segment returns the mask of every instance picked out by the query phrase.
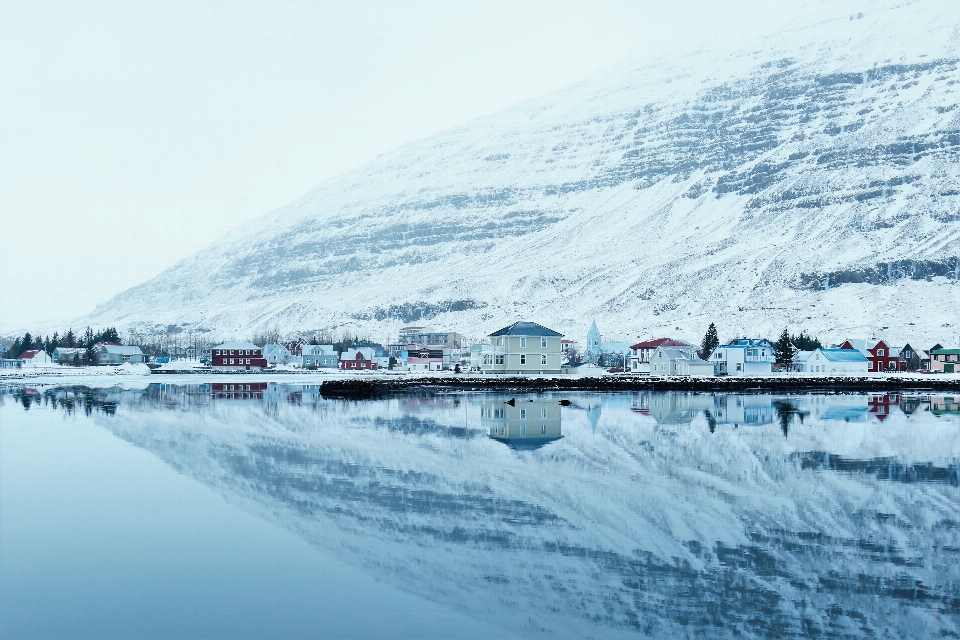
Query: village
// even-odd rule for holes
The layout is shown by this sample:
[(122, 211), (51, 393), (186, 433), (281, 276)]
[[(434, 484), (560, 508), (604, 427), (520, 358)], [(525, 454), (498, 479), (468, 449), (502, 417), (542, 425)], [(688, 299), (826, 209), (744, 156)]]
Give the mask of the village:
[(100, 334), (87, 333), (87, 343), (79, 346), (58, 346), (59, 339), (33, 340), (28, 333), (3, 352), (2, 369), (45, 369), (66, 366), (143, 365), (160, 373), (172, 370), (208, 371), (220, 373), (336, 371), (418, 373), (439, 372), (526, 375), (602, 375), (606, 373), (690, 377), (731, 376), (758, 377), (787, 374), (852, 375), (910, 373), (960, 373), (960, 348), (945, 348), (939, 344), (926, 348), (909, 344), (897, 345), (883, 339), (849, 338), (826, 347), (803, 333), (793, 337), (785, 330), (777, 341), (762, 337), (737, 337), (722, 344), (712, 323), (699, 346), (671, 337), (650, 338), (633, 344), (605, 340), (594, 320), (582, 343), (535, 322), (518, 321), (492, 333), (480, 342), (468, 342), (461, 333), (417, 325), (400, 328), (396, 340), (385, 345), (357, 339), (320, 344), (316, 338), (280, 342), (246, 341), (152, 347), (120, 344), (119, 334), (112, 328)]

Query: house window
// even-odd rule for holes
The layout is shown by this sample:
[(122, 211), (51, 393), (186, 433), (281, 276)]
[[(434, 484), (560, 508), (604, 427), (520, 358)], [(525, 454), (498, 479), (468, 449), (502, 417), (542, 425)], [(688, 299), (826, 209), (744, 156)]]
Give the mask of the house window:
[(526, 417), (526, 409), (521, 409), (520, 412), (520, 417), (521, 419), (525, 419)]
[(736, 369), (737, 371), (741, 371), (742, 369), (742, 365), (741, 363), (737, 363)]
[(503, 365), (504, 363), (504, 356), (502, 355), (496, 355), (495, 358), (495, 364), (499, 365)]
[(235, 355), (234, 350), (230, 350), (229, 355)]
[(547, 416), (547, 410), (546, 408), (542, 408), (541, 411), (541, 416), (542, 418), (546, 418)]
[(249, 358), (247, 359), (246, 359), (245, 363), (246, 365), (250, 365), (251, 364), (251, 360)]
[(541, 435), (546, 435), (546, 426), (547, 425), (543, 424), (541, 426)]
[(873, 368), (873, 364), (872, 362), (868, 362), (868, 369), (872, 369)]
[(525, 354), (521, 354), (520, 357), (520, 363), (521, 365), (525, 365), (526, 363), (526, 358)]
[(521, 337), (520, 340), (520, 347), (522, 348), (526, 348), (526, 339), (525, 337)]
[(521, 436), (525, 436), (526, 434), (526, 429), (525, 425), (521, 425), (520, 430), (520, 434)]
[(542, 354), (541, 357), (541, 363), (542, 365), (546, 365), (547, 363), (547, 358), (546, 354)]
[(547, 339), (545, 338), (541, 338), (541, 348), (547, 348)]
[(884, 356), (885, 354), (884, 348), (883, 350), (882, 348), (877, 350), (877, 355), (880, 356)]
[(235, 363), (235, 359), (231, 358), (229, 361), (229, 364), (233, 365)]

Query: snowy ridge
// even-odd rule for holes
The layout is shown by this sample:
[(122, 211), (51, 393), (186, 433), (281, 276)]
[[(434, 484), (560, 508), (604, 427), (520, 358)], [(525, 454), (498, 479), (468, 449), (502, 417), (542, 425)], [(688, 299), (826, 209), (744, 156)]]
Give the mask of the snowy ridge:
[(229, 234), (223, 240), (97, 308), (83, 323), (129, 327), (175, 324), (242, 336), (259, 329), (349, 328), (387, 339), (401, 324), (421, 319), (475, 336), (523, 317), (579, 337), (595, 316), (609, 335), (671, 332), (695, 341), (712, 320), (724, 336), (750, 332), (772, 335), (785, 325), (838, 339), (851, 335), (882, 335), (896, 341), (954, 341), (958, 329), (960, 265), (960, 7), (925, 0), (881, 8), (791, 31), (758, 48), (722, 59), (708, 51), (608, 75), (404, 147), (324, 184), (302, 198)]
[[(888, 482), (861, 475), (803, 468), (797, 456), (813, 450), (863, 460), (905, 449), (902, 462), (957, 465), (957, 420), (893, 414), (881, 425), (808, 419), (784, 437), (778, 425), (710, 431), (704, 418), (671, 425), (632, 412), (630, 396), (599, 399), (580, 394), (563, 414), (563, 439), (534, 452), (516, 452), (487, 437), (479, 427), (479, 398), (400, 399), (360, 403), (322, 402), (305, 406), (219, 402), (203, 410), (121, 410), (113, 417), (96, 417), (97, 423), (223, 494), (228, 501), (284, 527), (391, 584), (519, 632), (576, 637), (634, 636), (639, 631), (658, 637), (807, 636), (813, 632), (840, 637), (872, 634), (923, 637), (934, 629), (956, 634), (958, 568), (955, 485)], [(827, 405), (866, 405), (865, 397), (826, 398)]]

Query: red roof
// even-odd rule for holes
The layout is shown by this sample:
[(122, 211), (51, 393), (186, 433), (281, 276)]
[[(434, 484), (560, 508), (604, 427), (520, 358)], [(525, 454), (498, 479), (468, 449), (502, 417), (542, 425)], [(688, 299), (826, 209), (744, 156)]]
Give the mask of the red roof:
[(655, 349), (661, 346), (665, 346), (669, 347), (674, 346), (691, 346), (687, 343), (669, 338), (659, 338), (638, 343), (629, 347), (632, 349)]
[(39, 350), (28, 350), (23, 352), (22, 352), (18, 359), (27, 360), (32, 358), (39, 353)]

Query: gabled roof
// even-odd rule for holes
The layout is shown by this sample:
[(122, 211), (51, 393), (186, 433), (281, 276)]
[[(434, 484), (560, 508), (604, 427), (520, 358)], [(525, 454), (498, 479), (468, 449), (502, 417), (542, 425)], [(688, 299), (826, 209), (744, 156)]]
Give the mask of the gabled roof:
[(118, 345), (105, 343), (101, 345), (101, 349), (108, 354), (125, 355), (143, 355), (139, 346)]
[(519, 321), (490, 334), (489, 337), (510, 336), (526, 336), (549, 337), (561, 337), (562, 334), (547, 328), (537, 323), (531, 322)]
[(857, 349), (823, 348), (817, 350), (829, 361), (834, 362), (867, 362), (867, 358)]
[(668, 359), (687, 360), (694, 361), (707, 362), (701, 360), (691, 351), (692, 347), (680, 348), (682, 347), (662, 346), (657, 349), (661, 350)]
[(38, 354), (41, 350), (29, 350), (22, 352), (18, 359), (23, 360), (27, 360), (31, 359)]
[(929, 351), (931, 354), (942, 355), (960, 355), (960, 349), (950, 349), (942, 348)]
[(629, 348), (634, 349), (655, 349), (661, 346), (694, 346), (685, 342), (668, 338), (658, 338), (634, 344)]

